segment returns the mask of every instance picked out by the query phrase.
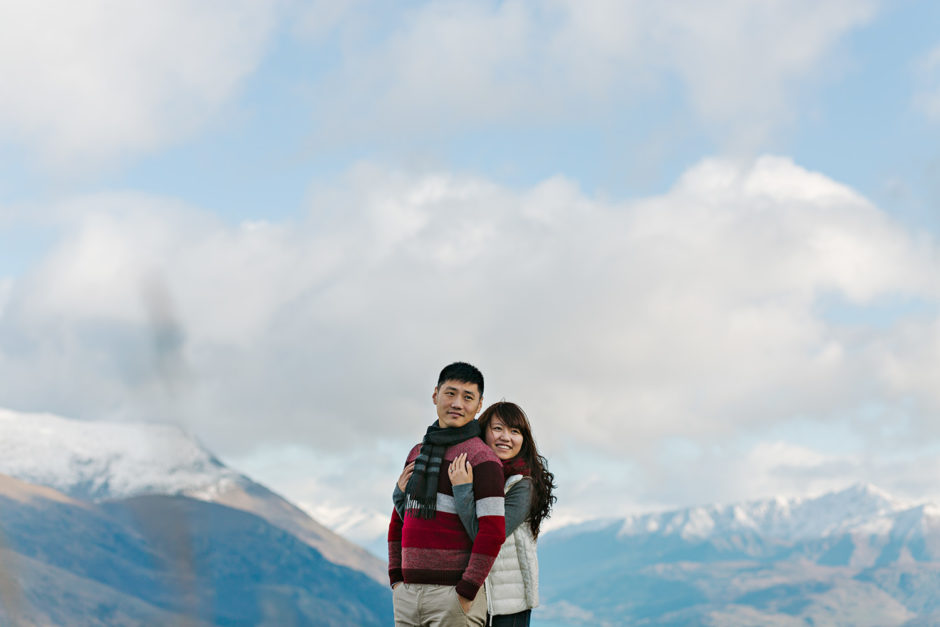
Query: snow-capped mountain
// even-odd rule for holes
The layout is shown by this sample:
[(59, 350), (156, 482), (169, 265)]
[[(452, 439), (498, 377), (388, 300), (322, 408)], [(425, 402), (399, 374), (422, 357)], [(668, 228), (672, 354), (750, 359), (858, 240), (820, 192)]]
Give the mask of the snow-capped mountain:
[(813, 498), (779, 498), (728, 505), (712, 505), (582, 523), (546, 533), (539, 541), (542, 607), (536, 613), (542, 622), (554, 625), (658, 624), (771, 625), (810, 624), (865, 625), (940, 624), (940, 508), (930, 503), (915, 503), (896, 498), (871, 485), (863, 484)]
[(21, 413), (0, 409), (0, 472), (31, 483), (49, 486), (78, 499), (100, 501), (146, 494), (204, 494), (207, 498), (233, 484), (246, 483), (246, 478), (226, 467), (180, 428), (174, 425), (76, 421), (49, 414)]
[(301, 502), (297, 504), (313, 517), (337, 532), (369, 550), (373, 554), (383, 560), (387, 558), (388, 552), (387, 535), (390, 515), (372, 510), (353, 506), (315, 506), (311, 504)]
[(0, 473), (31, 483), (50, 487), (75, 499), (97, 502), (147, 495), (181, 495), (250, 512), (289, 532), (319, 551), (330, 561), (362, 571), (377, 581), (387, 585), (387, 572), (384, 563), (366, 550), (335, 533), (286, 500), (222, 463), (181, 428), (168, 424), (80, 421), (47, 414), (23, 413), (0, 409)]
[(664, 513), (630, 516), (623, 520), (618, 535), (639, 535), (646, 534), (677, 535), (686, 539), (715, 537), (745, 532), (754, 532), (765, 538), (788, 542), (817, 538), (846, 533), (887, 533), (900, 525), (909, 524), (910, 514), (902, 515), (917, 510), (926, 520), (940, 515), (940, 509), (930, 504), (919, 505), (898, 499), (870, 484), (858, 484), (845, 490), (816, 497), (777, 498), (723, 506), (705, 506), (688, 508)]
[(788, 543), (851, 534), (902, 536), (940, 529), (940, 507), (929, 502), (917, 503), (897, 498), (870, 484), (857, 484), (844, 490), (815, 497), (779, 497), (728, 505), (697, 506), (663, 512), (632, 515), (621, 519), (598, 519), (562, 527), (549, 533), (553, 541), (588, 533), (613, 532), (616, 537), (671, 537), (689, 541), (726, 537), (738, 534), (752, 534), (769, 541)]

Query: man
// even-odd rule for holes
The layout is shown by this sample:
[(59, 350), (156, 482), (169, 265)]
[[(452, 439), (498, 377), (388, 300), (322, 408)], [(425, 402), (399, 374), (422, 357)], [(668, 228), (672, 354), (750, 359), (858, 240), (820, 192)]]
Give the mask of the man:
[[(449, 627), (453, 625), (483, 625), (486, 617), (486, 597), (482, 585), (505, 539), (503, 475), (501, 462), (479, 436), (480, 430), (475, 418), (481, 409), (484, 384), (481, 372), (470, 364), (459, 362), (446, 366), (441, 372), (432, 396), (439, 419), (427, 429), (424, 440), (410, 451), (399, 484), (404, 486), (406, 502), (404, 517), (393, 511), (388, 533), (389, 569), (396, 625), (403, 627)], [(457, 517), (447, 466), (463, 452), (473, 470), (473, 487), (479, 524), (479, 533), (472, 540)]]

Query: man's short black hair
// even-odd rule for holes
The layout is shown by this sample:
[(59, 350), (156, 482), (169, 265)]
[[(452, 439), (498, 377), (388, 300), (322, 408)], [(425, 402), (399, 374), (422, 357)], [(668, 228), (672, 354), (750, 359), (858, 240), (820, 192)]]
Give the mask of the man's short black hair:
[(455, 362), (444, 367), (440, 373), (437, 387), (440, 387), (445, 381), (452, 380), (468, 384), (477, 384), (480, 396), (483, 397), (484, 385), (484, 381), (483, 376), (479, 369), (469, 363), (461, 362)]

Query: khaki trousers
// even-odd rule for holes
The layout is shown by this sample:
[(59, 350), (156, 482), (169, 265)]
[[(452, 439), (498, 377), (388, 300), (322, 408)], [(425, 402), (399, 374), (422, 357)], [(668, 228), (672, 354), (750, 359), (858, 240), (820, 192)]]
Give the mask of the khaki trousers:
[(393, 591), (394, 616), (396, 627), (457, 627), (474, 626), (481, 627), (485, 624), (487, 611), (485, 589), (481, 587), (473, 602), (469, 612), (465, 614), (459, 602), (455, 587), (441, 585), (400, 583)]

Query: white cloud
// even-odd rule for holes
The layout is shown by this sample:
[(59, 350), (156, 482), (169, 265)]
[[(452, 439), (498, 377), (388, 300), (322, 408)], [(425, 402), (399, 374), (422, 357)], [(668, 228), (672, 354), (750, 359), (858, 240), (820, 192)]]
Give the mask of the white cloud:
[(925, 318), (911, 320), (901, 325), (896, 334), (895, 347), (880, 346), (878, 353), (882, 356), (883, 372), (895, 392), (901, 396), (912, 395), (922, 403), (919, 418), (923, 423), (922, 427), (937, 435), (936, 417), (940, 409), (940, 388), (937, 384), (940, 379), (940, 320)]
[(321, 133), (314, 144), (325, 150), (331, 141), (348, 148), (350, 140), (429, 137), (448, 131), (523, 120), (534, 123), (615, 116), (631, 105), (669, 92), (676, 78), (692, 112), (710, 126), (715, 136), (748, 147), (787, 120), (801, 89), (832, 67), (839, 39), (874, 16), (875, 0), (772, 2), (651, 3), (636, 1), (577, 2), (569, 0), (481, 3), (464, 0), (384, 7), (358, 1), (296, 3), (280, 0), (189, 3), (179, 0), (119, 3), (91, 0), (87, 2), (5, 3), (0, 9), (0, 76), (7, 95), (0, 104), (0, 137), (33, 151), (48, 165), (71, 172), (165, 147), (197, 131), (219, 113), (261, 61), (268, 37), (282, 20), (291, 20), (294, 32), (313, 43), (315, 112)]
[(849, 451), (838, 451), (780, 440), (768, 440), (759, 442), (735, 455), (703, 460), (700, 466), (706, 476), (696, 479), (700, 489), (706, 490), (699, 502), (731, 502), (776, 495), (787, 496), (811, 496), (839, 490), (856, 483), (871, 483), (900, 498), (915, 500), (940, 497), (940, 492), (930, 477), (936, 476), (929, 470), (937, 466), (935, 449), (923, 446), (913, 447), (898, 455), (863, 447)]
[(683, 460), (670, 453), (668, 446), (653, 446), (656, 457), (641, 464), (627, 464), (616, 456), (584, 452), (576, 458), (555, 455), (550, 461), (559, 484), (556, 522), (603, 516), (613, 517), (642, 512), (716, 503), (727, 504), (776, 496), (795, 497), (815, 496), (860, 483), (871, 483), (900, 498), (918, 501), (929, 499), (940, 501), (940, 495), (934, 479), (937, 462), (936, 447), (924, 442), (893, 451), (856, 437), (846, 424), (817, 426), (817, 435), (840, 436), (846, 440), (833, 447), (831, 442), (804, 443), (796, 433), (799, 429), (790, 424), (790, 439), (771, 438), (755, 440), (746, 436), (725, 438), (721, 443), (701, 447), (697, 455)]
[[(693, 113), (711, 125), (717, 136), (748, 147), (791, 118), (791, 108), (803, 87), (838, 67), (832, 56), (841, 37), (872, 19), (877, 2), (845, 0), (753, 3), (743, 1), (654, 3), (616, 0), (597, 2), (515, 0), (493, 4), (461, 1), (423, 4), (392, 15), (379, 14), (363, 5), (347, 4), (343, 12), (317, 5), (305, 20), (319, 25), (315, 38), (322, 39), (324, 29), (343, 33), (345, 57), (327, 91), (333, 103), (320, 110), (324, 136), (373, 136), (396, 132), (407, 135), (517, 119), (529, 122), (611, 114), (666, 89), (666, 82), (678, 78)], [(377, 21), (393, 24), (390, 34), (376, 43), (361, 33), (375, 33)]]
[(25, 145), (53, 167), (72, 170), (161, 147), (182, 138), (206, 122), (235, 91), (242, 80), (259, 62), (267, 36), (274, 25), (275, 2), (217, 1), (195, 3), (178, 0), (155, 2), (113, 2), (94, 0), (82, 2), (3, 3), (0, 7), (0, 76), (5, 94), (0, 104), (0, 135)]
[[(340, 461), (349, 455), (394, 458), (433, 418), (429, 396), (439, 367), (456, 358), (478, 363), (487, 375), (487, 400), (516, 399), (531, 413), (542, 448), (573, 474), (586, 451), (629, 459), (640, 476), (661, 467), (659, 443), (684, 437), (708, 459), (713, 446), (743, 435), (759, 437), (797, 417), (824, 422), (862, 411), (873, 403), (896, 404), (899, 412), (935, 403), (940, 344), (922, 338), (936, 336), (938, 249), (934, 242), (907, 230), (851, 189), (778, 156), (749, 161), (706, 160), (691, 169), (666, 194), (616, 205), (587, 196), (571, 181), (555, 177), (527, 190), (513, 191), (483, 179), (445, 174), (411, 175), (362, 166), (313, 195), (310, 215), (292, 222), (228, 225), (177, 203), (138, 195), (100, 195), (69, 203), (58, 210), (68, 220), (58, 245), (33, 271), (15, 279), (0, 320), (0, 379), (6, 382), (0, 405), (86, 417), (177, 418), (223, 456), (248, 459), (258, 447), (296, 444)], [(832, 294), (861, 309), (899, 298), (921, 300), (935, 313), (904, 316), (881, 325), (842, 324), (826, 315), (825, 302)], [(363, 482), (391, 483), (395, 458), (363, 475)], [(933, 435), (929, 421), (912, 421), (907, 438)], [(880, 443), (883, 434), (856, 428), (864, 442)], [(733, 485), (733, 468), (718, 473)]]
[(761, 442), (750, 449), (741, 461), (739, 477), (743, 485), (739, 489), (742, 493), (773, 495), (814, 495), (843, 488), (846, 484), (862, 481), (858, 474), (861, 469), (861, 456), (843, 453), (837, 454), (779, 440)]
[(840, 38), (874, 18), (876, 2), (831, 1), (827, 2), (790, 2), (783, 0), (755, 3), (744, 0), (732, 0), (720, 3), (681, 2), (665, 4), (657, 24), (656, 51), (665, 57), (667, 66), (679, 73), (690, 92), (693, 107), (707, 120), (723, 123), (739, 134), (742, 141), (751, 133), (756, 139), (781, 122), (789, 121), (789, 111), (801, 85), (821, 77), (819, 72), (833, 69), (831, 55)]

